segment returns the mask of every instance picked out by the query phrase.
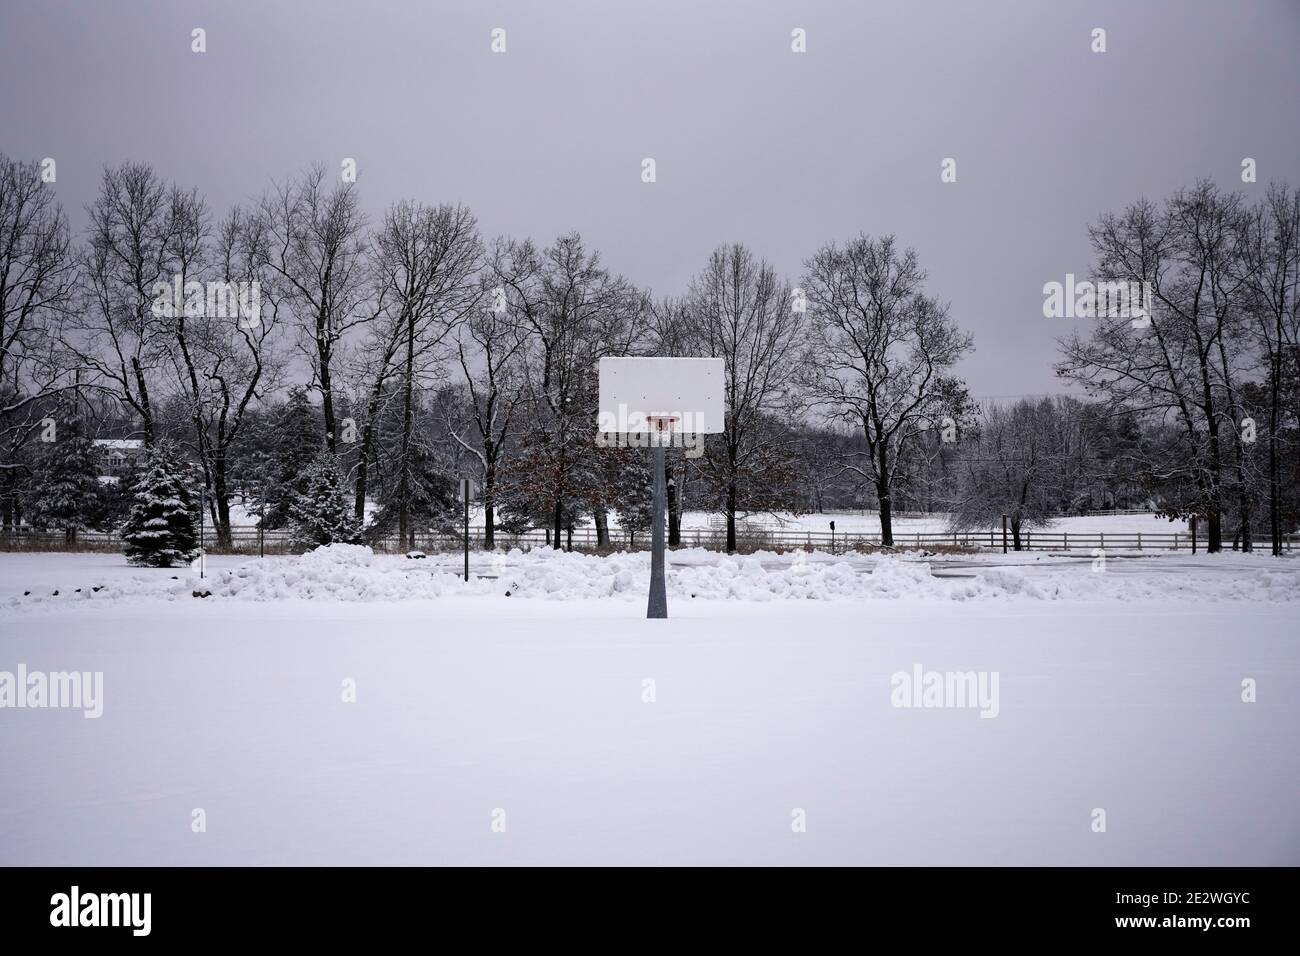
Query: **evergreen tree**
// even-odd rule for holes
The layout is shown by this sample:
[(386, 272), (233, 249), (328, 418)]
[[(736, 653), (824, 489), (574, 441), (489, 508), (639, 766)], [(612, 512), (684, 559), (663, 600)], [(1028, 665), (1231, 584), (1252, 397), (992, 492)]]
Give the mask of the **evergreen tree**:
[(617, 465), (613, 474), (614, 484), (613, 495), (620, 526), (628, 538), (629, 547), (634, 546), (637, 536), (643, 535), (650, 530), (653, 522), (653, 478), (645, 450), (637, 449), (619, 449), (614, 452), (617, 456)]
[(144, 472), (137, 466), (106, 479), (101, 478), (99, 497), (96, 502), (94, 518), (92, 523), (95, 528), (110, 530), (120, 528), (127, 519), (135, 499), (136, 483)]
[(265, 525), (267, 529), (281, 528), (292, 520), (291, 509), (293, 503), (307, 493), (308, 473), (322, 452), (321, 428), (317, 411), (310, 401), (305, 388), (296, 387), (291, 390), (274, 426), (273, 454), (276, 466), (267, 472), (268, 477)]
[(125, 543), (124, 550), (129, 563), (153, 567), (168, 567), (193, 560), (199, 552), (195, 520), (198, 505), (194, 494), (187, 485), (185, 469), (168, 444), (158, 443), (149, 453), (143, 472), (134, 483), (134, 501), (121, 532)]
[(304, 491), (290, 503), (289, 514), (292, 525), (292, 542), (297, 548), (310, 549), (330, 543), (359, 543), (362, 529), (356, 520), (348, 486), (340, 471), (336, 456), (324, 451), (308, 467), (303, 475)]
[[(410, 475), (405, 483), (406, 507), (409, 524), (409, 538), (400, 546), (412, 548), (416, 547), (416, 530), (423, 529), (440, 532), (459, 532), (462, 527), (461, 507), (459, 503), (457, 483), (441, 472), (432, 457), (416, 445), (410, 451)], [(371, 538), (382, 538), (398, 530), (403, 486), (395, 482), (390, 492), (382, 497), (380, 507), (368, 530)]]
[(45, 447), (36, 459), (27, 510), (28, 521), (36, 528), (62, 530), (69, 544), (75, 541), (77, 531), (96, 526), (102, 496), (98, 473), (98, 462), (94, 443), (84, 435), (79, 419), (73, 417), (63, 427), (57, 441)]

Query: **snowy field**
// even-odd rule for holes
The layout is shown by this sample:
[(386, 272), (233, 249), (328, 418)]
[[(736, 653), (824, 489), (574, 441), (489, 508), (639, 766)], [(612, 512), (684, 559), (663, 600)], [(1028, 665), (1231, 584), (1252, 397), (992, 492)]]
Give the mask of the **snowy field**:
[[(1186, 520), (1172, 520), (1149, 513), (1064, 516), (1054, 519), (1044, 531), (1089, 534), (1187, 534), (1189, 529)], [(829, 532), (829, 521), (835, 520), (837, 533), (880, 533), (879, 515), (874, 512), (841, 512), (796, 515), (785, 513), (759, 513), (741, 516), (739, 520), (742, 527), (771, 530)], [(892, 521), (895, 535), (949, 533), (948, 515), (939, 513), (925, 516), (896, 515)], [(682, 528), (686, 530), (704, 530), (725, 526), (722, 516), (715, 512), (688, 510), (682, 514)], [(258, 518), (256, 510), (235, 502), (231, 509), (232, 525), (242, 528), (256, 528)], [(483, 508), (476, 506), (470, 509), (470, 524), (476, 527), (483, 525)], [(617, 512), (609, 511), (608, 519), (611, 529), (620, 527)], [(583, 528), (595, 526), (589, 516), (574, 526)], [(367, 517), (373, 516), (374, 505), (367, 504)], [(540, 538), (544, 531), (534, 532)]]
[[(547, 552), (475, 558), (471, 582), (459, 581), (457, 555), (414, 561), (343, 547), (299, 558), (211, 558), (206, 573), (129, 569), (116, 555), (0, 554), (0, 672), (103, 672), (102, 717), (86, 720), (78, 709), (0, 709), (0, 864), (1016, 864), (1143, 865), (1300, 864), (1300, 627), (1300, 560), (1253, 555), (1114, 554), (1099, 572), (1088, 555), (1009, 554), (928, 558), (760, 554), (740, 559), (691, 549), (670, 554), (669, 621), (644, 621), (647, 555), (599, 557)], [(978, 707), (901, 707), (895, 674), (977, 672), (997, 693)], [(1257, 702), (1242, 702), (1245, 679), (1256, 684)], [(1097, 808), (1105, 811), (1106, 832), (1094, 832)], [(207, 831), (191, 829), (201, 807)]]

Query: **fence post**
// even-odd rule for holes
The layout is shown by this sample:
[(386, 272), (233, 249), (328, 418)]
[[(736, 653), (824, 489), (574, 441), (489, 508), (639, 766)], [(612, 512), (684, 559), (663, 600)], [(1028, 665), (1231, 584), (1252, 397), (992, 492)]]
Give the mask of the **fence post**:
[(1006, 554), (1008, 550), (1007, 535), (1007, 514), (1002, 514), (1002, 553)]
[(1069, 550), (1068, 539), (1068, 532), (1063, 532), (1064, 550)]
[(1138, 550), (1142, 550), (1142, 536), (1140, 532), (1137, 535), (1137, 544)]
[(1100, 547), (1103, 551), (1105, 549), (1104, 532), (1101, 532), (1099, 538), (1100, 536)]

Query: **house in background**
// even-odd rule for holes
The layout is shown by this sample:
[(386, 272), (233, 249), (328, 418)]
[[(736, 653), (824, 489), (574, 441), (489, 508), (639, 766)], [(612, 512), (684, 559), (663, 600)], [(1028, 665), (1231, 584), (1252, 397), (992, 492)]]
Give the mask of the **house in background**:
[(132, 470), (143, 460), (145, 450), (143, 440), (139, 439), (107, 439), (99, 438), (93, 440), (100, 460), (100, 475), (105, 476), (119, 476)]

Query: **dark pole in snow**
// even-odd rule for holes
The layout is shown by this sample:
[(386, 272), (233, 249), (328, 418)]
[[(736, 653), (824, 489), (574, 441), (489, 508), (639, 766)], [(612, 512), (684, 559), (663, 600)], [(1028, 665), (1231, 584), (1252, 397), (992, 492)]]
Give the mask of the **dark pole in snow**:
[(200, 489), (200, 518), (199, 541), (199, 562), (200, 578), (203, 579), (204, 575), (204, 531), (205, 527), (204, 516), (204, 511), (206, 506), (204, 489)]
[(1197, 523), (1197, 518), (1194, 514), (1190, 516), (1190, 527), (1192, 547), (1192, 554), (1197, 554), (1197, 539), (1196, 535)]
[(469, 479), (462, 480), (462, 490), (464, 501), (464, 579), (467, 583), (469, 579), (469, 537), (470, 483)]
[(663, 436), (657, 433), (653, 467), (654, 479), (651, 573), (647, 619), (662, 619), (667, 617), (665, 573), (665, 519), (666, 489), (664, 476), (665, 462), (665, 448), (660, 440)]
[(1008, 551), (1007, 538), (1007, 514), (1002, 514), (1002, 551), (1005, 555)]
[(259, 499), (259, 558), (264, 558), (264, 532), (265, 504), (266, 486), (264, 482)]

